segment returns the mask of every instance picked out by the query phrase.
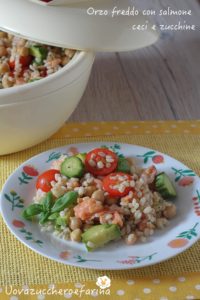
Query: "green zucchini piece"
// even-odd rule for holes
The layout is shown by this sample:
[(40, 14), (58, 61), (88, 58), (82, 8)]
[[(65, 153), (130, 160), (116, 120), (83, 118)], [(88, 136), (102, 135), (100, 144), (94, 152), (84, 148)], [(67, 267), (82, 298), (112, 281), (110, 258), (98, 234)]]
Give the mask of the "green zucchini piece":
[(42, 47), (44, 46), (34, 45), (36, 46), (31, 46), (29, 50), (30, 54), (35, 57), (36, 61), (37, 64), (41, 64), (47, 57), (48, 52), (47, 48)]
[(82, 176), (84, 172), (84, 165), (81, 159), (77, 157), (73, 156), (65, 159), (63, 163), (61, 165), (61, 173), (69, 178), (76, 177), (74, 178), (78, 177), (78, 178)]
[(118, 226), (114, 224), (101, 224), (103, 225), (99, 225), (93, 226), (87, 230), (82, 234), (82, 240), (85, 244), (86, 247), (88, 251), (92, 251), (95, 250), (95, 249), (103, 246), (109, 242), (118, 238), (122, 235)]
[(169, 177), (166, 173), (162, 172), (156, 176), (155, 185), (156, 191), (158, 191), (164, 199), (173, 198), (177, 196), (177, 195), (176, 191)]

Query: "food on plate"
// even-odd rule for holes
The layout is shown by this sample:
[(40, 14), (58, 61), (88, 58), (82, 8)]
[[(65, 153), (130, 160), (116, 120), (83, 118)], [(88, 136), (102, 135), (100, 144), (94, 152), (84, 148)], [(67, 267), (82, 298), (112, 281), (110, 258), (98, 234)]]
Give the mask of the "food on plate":
[(176, 197), (176, 192), (167, 174), (163, 172), (158, 174), (155, 166), (153, 165), (143, 169), (138, 168), (135, 162), (132, 158), (119, 156), (111, 149), (103, 147), (94, 149), (86, 153), (82, 153), (71, 155), (64, 154), (58, 159), (53, 161), (50, 169), (39, 175), (36, 184), (37, 191), (32, 204), (25, 208), (22, 215), (27, 220), (37, 219), (41, 227), (41, 231), (50, 232), (54, 235), (60, 238), (77, 242), (83, 242), (88, 251), (92, 251), (114, 240), (124, 239), (127, 245), (132, 245), (139, 241), (145, 242), (149, 236), (153, 235), (156, 229), (162, 229), (167, 225), (169, 220), (175, 217), (176, 213), (176, 205), (167, 199)]
[(74, 55), (76, 51), (71, 49), (68, 49), (45, 45), (35, 42), (31, 41), (0, 31), (0, 89), (7, 88), (35, 81), (46, 77), (59, 70), (63, 67), (71, 60)]

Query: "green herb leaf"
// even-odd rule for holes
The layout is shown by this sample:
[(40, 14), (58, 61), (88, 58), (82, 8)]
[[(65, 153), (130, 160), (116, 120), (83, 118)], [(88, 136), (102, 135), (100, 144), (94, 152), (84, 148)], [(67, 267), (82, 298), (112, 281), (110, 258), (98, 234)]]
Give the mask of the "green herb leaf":
[(43, 209), (45, 211), (50, 211), (50, 210), (54, 203), (53, 199), (53, 195), (52, 192), (48, 192), (45, 197), (44, 197), (42, 201)]
[(41, 204), (37, 204), (35, 203), (30, 205), (25, 209), (24, 209), (22, 213), (22, 217), (28, 220), (30, 220), (30, 218), (36, 215), (37, 215), (43, 211), (43, 206)]
[(76, 202), (78, 197), (78, 193), (73, 191), (69, 192), (68, 192), (58, 199), (53, 206), (50, 213), (59, 212), (65, 209), (66, 208), (68, 208), (75, 204), (76, 204)]
[(50, 214), (49, 212), (41, 212), (40, 216), (39, 217), (39, 223), (42, 224), (46, 223), (48, 220), (48, 218)]
[(52, 214), (48, 217), (48, 220), (54, 220), (58, 218), (59, 217), (59, 213), (57, 212), (56, 212)]

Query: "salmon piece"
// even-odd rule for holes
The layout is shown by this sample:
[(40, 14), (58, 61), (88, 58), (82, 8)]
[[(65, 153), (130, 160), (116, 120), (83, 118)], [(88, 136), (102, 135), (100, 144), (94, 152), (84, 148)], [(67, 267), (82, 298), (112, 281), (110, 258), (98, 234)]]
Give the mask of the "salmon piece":
[(87, 198), (79, 203), (79, 204), (74, 207), (75, 216), (78, 218), (79, 218), (84, 221), (84, 220), (88, 220), (92, 215), (104, 209), (103, 208), (102, 202), (96, 200), (91, 198)]

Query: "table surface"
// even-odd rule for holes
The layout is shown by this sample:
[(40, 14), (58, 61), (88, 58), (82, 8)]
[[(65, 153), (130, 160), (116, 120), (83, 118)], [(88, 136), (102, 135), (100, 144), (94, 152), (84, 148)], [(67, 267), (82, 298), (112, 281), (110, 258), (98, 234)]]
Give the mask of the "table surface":
[(192, 9), (192, 17), (178, 16), (171, 16), (161, 17), (157, 16), (155, 21), (162, 24), (177, 23), (185, 20), (189, 23), (197, 25), (196, 31), (177, 32), (173, 31), (162, 32), (161, 37), (157, 43), (149, 47), (135, 51), (119, 53), (98, 53), (94, 65), (88, 86), (79, 105), (71, 117), (69, 121), (103, 121), (136, 120), (199, 119), (200, 115), (200, 107), (199, 103), (200, 95), (200, 90), (199, 86), (200, 78), (200, 33), (199, 29), (200, 11), (200, 0), (142, 0), (134, 0), (135, 5), (144, 9), (151, 8), (158, 9), (170, 7), (174, 9)]

